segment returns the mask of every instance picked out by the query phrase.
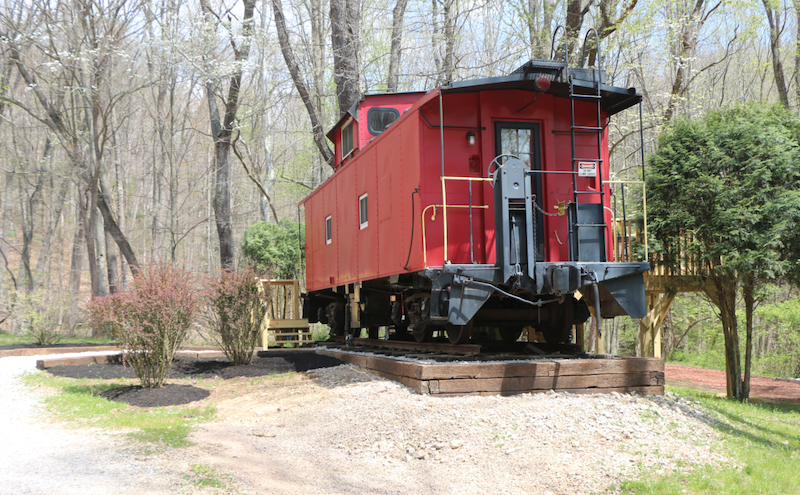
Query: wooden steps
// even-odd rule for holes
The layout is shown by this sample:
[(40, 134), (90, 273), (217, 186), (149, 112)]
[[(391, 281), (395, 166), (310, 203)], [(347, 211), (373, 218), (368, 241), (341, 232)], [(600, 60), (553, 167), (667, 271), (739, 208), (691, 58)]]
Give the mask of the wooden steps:
[(317, 350), (321, 354), (330, 356), (366, 369), (382, 377), (396, 381), (420, 393), (439, 396), (460, 395), (507, 395), (550, 391), (577, 393), (638, 393), (644, 395), (664, 395), (664, 360), (656, 358), (624, 358), (605, 356), (586, 359), (531, 359), (526, 362), (484, 362), (428, 364), (406, 361), (383, 356), (373, 356), (334, 350)]

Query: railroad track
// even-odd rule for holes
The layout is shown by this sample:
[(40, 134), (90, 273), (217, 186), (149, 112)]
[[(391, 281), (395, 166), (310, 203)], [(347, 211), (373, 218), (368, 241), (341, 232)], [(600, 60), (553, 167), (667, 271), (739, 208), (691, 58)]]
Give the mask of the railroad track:
[(554, 358), (596, 357), (583, 352), (581, 345), (571, 344), (555, 344), (516, 342), (511, 345), (493, 341), (471, 344), (451, 344), (445, 341), (441, 342), (425, 342), (421, 343), (408, 341), (358, 338), (354, 339), (351, 346), (347, 345), (344, 336), (334, 336), (327, 341), (315, 343), (319, 347), (325, 347), (331, 349), (374, 353), (388, 356), (427, 359), (439, 361), (464, 360), (475, 361), (491, 361), (515, 359)]

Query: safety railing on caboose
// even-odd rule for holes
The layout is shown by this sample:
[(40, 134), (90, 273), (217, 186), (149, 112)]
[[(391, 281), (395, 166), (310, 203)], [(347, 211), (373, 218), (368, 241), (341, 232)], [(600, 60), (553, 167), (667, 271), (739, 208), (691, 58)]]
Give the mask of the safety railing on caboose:
[[(448, 248), (448, 215), (447, 211), (449, 208), (464, 209), (468, 209), (469, 226), (470, 262), (475, 265), (474, 247), (473, 210), (485, 210), (490, 207), (485, 204), (481, 204), (477, 205), (473, 204), (473, 197), (472, 182), (489, 182), (494, 179), (481, 177), (441, 176), (442, 188), (442, 204), (434, 204), (426, 206), (422, 212), (423, 261), (426, 268), (428, 267), (427, 256), (426, 214), (428, 210), (433, 209), (433, 213), (431, 217), (431, 221), (435, 220), (438, 208), (442, 210), (443, 226), (443, 259), (444, 263), (449, 263)], [(448, 204), (446, 185), (447, 181), (468, 181), (468, 204)]]
[[(612, 203), (613, 208), (605, 207), (611, 211), (614, 236), (614, 260), (627, 262), (636, 261), (642, 261), (642, 259), (636, 259), (633, 243), (639, 237), (638, 233), (643, 233), (643, 242), (639, 241), (643, 246), (644, 255), (643, 261), (649, 261), (649, 243), (647, 223), (647, 206), (646, 183), (641, 180), (610, 180), (604, 182), (612, 187), (612, 195), (615, 199)], [(627, 196), (626, 191), (629, 185), (641, 186), (642, 195), (641, 204), (641, 226), (635, 221), (629, 221), (629, 207), (626, 203)], [(621, 205), (617, 206), (616, 198), (621, 198)]]

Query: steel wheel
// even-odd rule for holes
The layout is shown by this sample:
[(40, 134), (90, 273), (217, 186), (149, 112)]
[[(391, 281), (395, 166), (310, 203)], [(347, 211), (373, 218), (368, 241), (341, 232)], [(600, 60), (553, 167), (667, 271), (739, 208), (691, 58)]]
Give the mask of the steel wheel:
[(413, 334), (416, 341), (420, 343), (430, 341), (433, 335), (434, 325), (428, 322), (421, 324), (413, 329)]
[(547, 306), (550, 311), (550, 317), (547, 323), (541, 330), (545, 338), (548, 343), (563, 343), (568, 341), (569, 339), (574, 319), (574, 299), (568, 296), (563, 303), (554, 303)]
[(453, 325), (449, 323), (447, 324), (445, 329), (447, 334), (448, 340), (453, 344), (463, 344), (468, 342), (472, 335), (473, 327), (473, 322), (472, 320), (465, 325)]

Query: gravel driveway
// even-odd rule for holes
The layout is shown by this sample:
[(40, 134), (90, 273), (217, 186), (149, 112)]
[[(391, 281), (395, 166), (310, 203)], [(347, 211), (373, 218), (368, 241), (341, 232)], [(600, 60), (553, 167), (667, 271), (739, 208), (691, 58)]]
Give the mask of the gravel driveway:
[[(36, 370), (36, 361), (44, 356), (26, 356), (0, 358), (0, 494), (82, 495), (119, 493), (138, 494), (158, 494), (173, 493), (180, 489), (181, 472), (165, 467), (154, 468), (152, 464), (137, 460), (142, 454), (128, 444), (123, 434), (90, 428), (72, 430), (49, 422), (42, 413), (41, 400), (28, 391), (18, 378), (19, 373)], [(82, 354), (49, 355), (45, 358), (72, 357)]]

